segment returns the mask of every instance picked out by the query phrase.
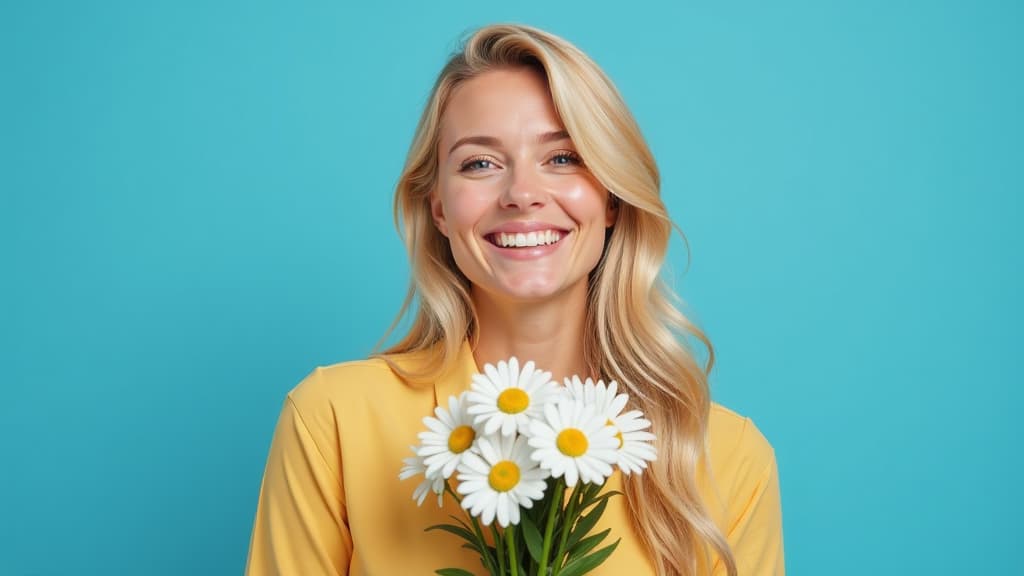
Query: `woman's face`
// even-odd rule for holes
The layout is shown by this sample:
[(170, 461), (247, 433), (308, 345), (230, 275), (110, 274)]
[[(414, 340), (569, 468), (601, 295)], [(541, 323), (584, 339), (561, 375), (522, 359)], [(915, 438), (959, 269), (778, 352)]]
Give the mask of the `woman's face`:
[(448, 238), (457, 265), (474, 286), (498, 300), (535, 300), (553, 297), (573, 288), (585, 288), (588, 274), (595, 268), (602, 254), (606, 230), (616, 217), (605, 190), (583, 165), (555, 110), (544, 78), (533, 70), (522, 68), (490, 71), (459, 85), (453, 93), (441, 121), (439, 149), (439, 179), (431, 195), (432, 215), (439, 230)]

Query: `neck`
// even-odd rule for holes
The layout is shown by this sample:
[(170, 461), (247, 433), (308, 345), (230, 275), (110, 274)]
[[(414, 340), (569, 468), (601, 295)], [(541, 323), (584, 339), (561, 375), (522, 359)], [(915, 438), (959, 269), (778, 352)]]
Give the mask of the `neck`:
[(478, 341), (473, 353), (478, 367), (488, 363), (495, 364), (512, 356), (518, 357), (521, 364), (533, 360), (539, 369), (551, 372), (553, 380), (560, 383), (567, 377), (578, 374), (582, 379), (590, 375), (584, 360), (584, 339), (587, 283), (581, 283), (556, 297), (538, 301), (500, 301), (475, 289), (472, 295), (478, 316)]

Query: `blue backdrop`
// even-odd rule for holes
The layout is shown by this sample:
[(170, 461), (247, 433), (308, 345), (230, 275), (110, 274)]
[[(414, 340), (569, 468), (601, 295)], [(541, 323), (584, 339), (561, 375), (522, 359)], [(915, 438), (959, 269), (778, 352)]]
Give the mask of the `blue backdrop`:
[(717, 400), (753, 418), (776, 447), (781, 475), (788, 566), (790, 574), (1024, 574), (1016, 521), (1022, 511), (1020, 449), (1021, 356), (1023, 107), (1021, 3), (990, 1), (803, 1), (594, 5), (588, 2), (445, 3), (225, 2), (10, 2), (0, 9), (0, 303), (0, 463), (0, 575), (235, 574), (242, 572), (267, 447), (285, 393), (316, 365), (366, 356), (397, 311), (409, 276), (403, 249), (391, 225), (390, 198), (418, 115), (436, 73), (464, 31), (486, 23), (512, 20), (544, 27), (580, 45), (611, 75), (637, 116), (663, 169), (665, 201), (691, 242), (691, 260), (677, 239), (670, 258), (675, 285), (718, 348), (712, 387)]

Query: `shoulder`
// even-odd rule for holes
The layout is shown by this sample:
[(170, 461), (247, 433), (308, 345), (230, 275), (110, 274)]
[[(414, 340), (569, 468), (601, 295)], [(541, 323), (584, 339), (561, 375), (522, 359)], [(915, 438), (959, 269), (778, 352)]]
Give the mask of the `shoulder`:
[[(383, 406), (397, 406), (426, 394), (432, 395), (432, 388), (413, 387), (397, 373), (389, 362), (379, 357), (342, 362), (316, 367), (288, 392), (286, 401), (292, 404), (297, 412), (304, 417), (316, 420), (325, 425), (329, 422), (337, 426), (346, 416), (365, 415), (367, 410), (373, 410)], [(399, 354), (389, 359), (401, 365), (410, 360)]]
[(288, 397), (297, 402), (328, 401), (340, 395), (345, 396), (363, 393), (369, 388), (376, 388), (382, 385), (396, 384), (400, 381), (384, 360), (377, 358), (349, 361), (315, 367), (293, 388), (288, 393)]
[(742, 415), (718, 403), (712, 403), (710, 410), (708, 432), (709, 448), (712, 454), (724, 458), (740, 458), (766, 464), (774, 457), (774, 450), (770, 443), (750, 418)]
[(773, 447), (752, 420), (717, 403), (713, 403), (710, 410), (708, 429), (708, 442), (707, 451), (709, 479), (717, 496), (726, 503), (764, 483), (768, 477), (775, 473), (775, 453)]
[(372, 396), (378, 399), (402, 393), (412, 388), (395, 372), (387, 361), (379, 357), (340, 362), (327, 365), (317, 366), (310, 372), (293, 388), (288, 393), (288, 398), (300, 406), (356, 402), (365, 397)]

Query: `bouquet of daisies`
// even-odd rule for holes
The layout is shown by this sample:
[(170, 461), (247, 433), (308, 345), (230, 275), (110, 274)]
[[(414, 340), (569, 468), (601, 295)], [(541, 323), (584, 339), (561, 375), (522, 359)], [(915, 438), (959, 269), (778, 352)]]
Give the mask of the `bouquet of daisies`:
[[(655, 456), (649, 422), (638, 410), (625, 411), (629, 395), (617, 392), (617, 383), (567, 378), (562, 387), (551, 380), (551, 373), (537, 369), (532, 361), (520, 366), (516, 358), (484, 366), (484, 374), (474, 374), (470, 390), (448, 400), (448, 408), (436, 407), (434, 417), (423, 418), (428, 431), (419, 433), (420, 445), (412, 447), (415, 456), (405, 459), (399, 478), (425, 477), (412, 494), (420, 506), (430, 492), (436, 495), (440, 507), (446, 494), (455, 499), (468, 514), (468, 521), (453, 516), (454, 523), (432, 526), (427, 530), (444, 530), (466, 540), (465, 545), (478, 553), (488, 574), (500, 576), (576, 576), (590, 572), (613, 552), (618, 541), (595, 551), (610, 531), (590, 534), (615, 492), (602, 492), (603, 483), (617, 468), (625, 474), (640, 473)], [(446, 567), (435, 572), (444, 576), (473, 576), (468, 571)]]

